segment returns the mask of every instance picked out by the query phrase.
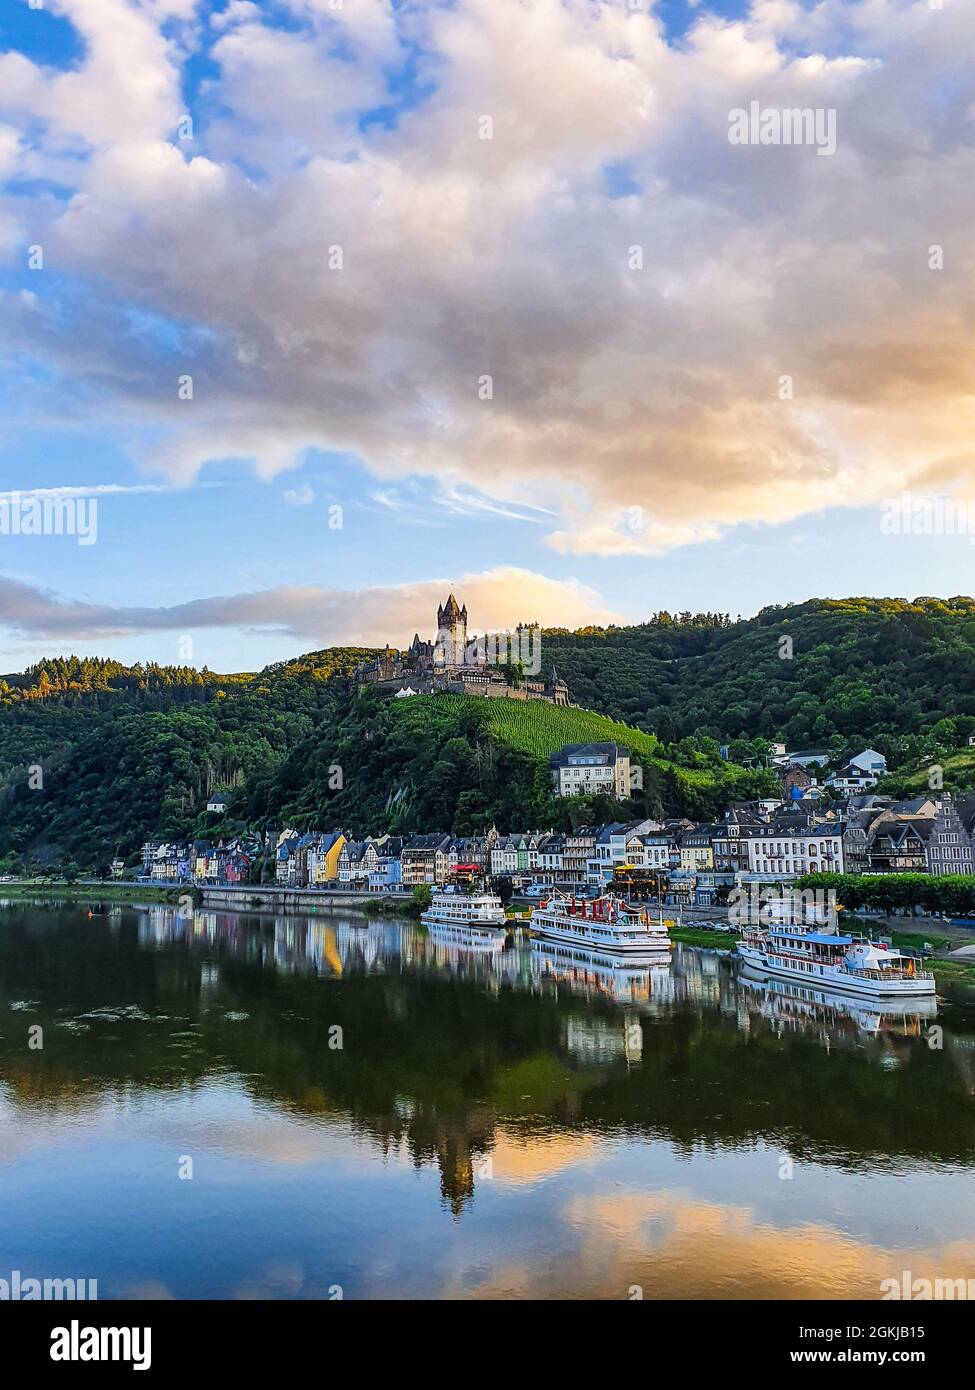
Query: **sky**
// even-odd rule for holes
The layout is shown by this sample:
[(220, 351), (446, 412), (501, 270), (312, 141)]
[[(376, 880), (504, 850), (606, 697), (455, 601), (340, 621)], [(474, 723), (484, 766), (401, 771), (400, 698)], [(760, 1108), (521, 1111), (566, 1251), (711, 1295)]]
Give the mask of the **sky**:
[[(0, 19), (0, 671), (68, 651), (244, 671), (328, 644), (401, 642), (434, 632), (436, 607), (452, 589), (468, 607), (472, 633), (530, 620), (562, 626), (641, 621), (660, 608), (750, 615), (767, 604), (855, 594), (948, 596), (971, 592), (975, 501), (972, 470), (975, 162), (975, 0), (706, 3), (582, 0), (4, 0)], [(785, 109), (811, 112), (804, 143), (775, 140), (774, 118)], [(47, 505), (62, 517), (61, 535), (29, 522)], [(754, 138), (753, 113), (771, 113), (768, 139)], [(743, 111), (749, 137), (731, 137)]]

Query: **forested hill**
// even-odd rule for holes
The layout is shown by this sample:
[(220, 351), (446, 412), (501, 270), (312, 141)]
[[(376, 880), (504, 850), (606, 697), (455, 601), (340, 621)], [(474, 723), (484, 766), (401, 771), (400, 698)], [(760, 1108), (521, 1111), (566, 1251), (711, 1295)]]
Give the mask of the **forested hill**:
[(227, 676), (185, 668), (122, 664), (72, 657), (52, 659), (0, 681), (0, 867), (17, 868), (25, 862), (59, 863), (72, 858), (83, 866), (119, 851), (127, 856), (151, 835), (187, 836), (199, 826), (208, 794), (217, 786), (242, 786), (251, 778), (275, 769), (294, 747), (320, 727), (334, 705), (337, 684), (369, 654), (366, 649), (336, 648), (250, 674)]
[[(533, 711), (540, 730), (548, 707), (527, 705), (508, 728), (484, 726), (485, 710), (450, 711), (449, 701), (398, 702), (430, 712), (408, 736), (406, 715), (389, 715), (382, 736), (361, 724), (368, 708), (352, 706), (347, 675), (371, 653), (366, 648), (326, 648), (252, 674), (221, 675), (214, 672), (64, 657), (0, 679), (0, 867), (25, 859), (90, 863), (92, 855), (129, 854), (149, 835), (184, 836), (213, 829), (204, 812), (207, 794), (218, 784), (235, 788), (234, 812), (240, 822), (255, 823), (263, 816), (341, 812), (355, 828), (370, 829), (365, 812), (407, 829), (434, 815), (446, 830), (493, 812), (523, 826), (548, 809), (537, 772), (543, 752), (527, 734)], [(970, 786), (975, 766), (963, 750), (975, 725), (975, 600), (820, 600), (764, 610), (754, 619), (733, 621), (722, 615), (661, 614), (636, 627), (544, 632), (542, 667), (557, 666), (577, 704), (657, 737), (643, 749), (649, 775), (643, 806), (710, 816), (720, 797), (746, 789), (718, 765), (716, 743), (731, 742), (733, 758), (748, 756), (742, 740), (783, 738), (792, 746), (875, 746), (905, 776), (933, 757)], [(338, 746), (352, 770), (342, 805), (322, 801), (319, 763)], [(449, 778), (444, 770), (465, 745), (480, 765), (479, 777)], [(570, 711), (563, 726), (544, 735), (575, 742), (579, 716)], [(29, 769), (41, 767), (43, 788), (29, 787)], [(452, 799), (468, 797), (447, 823)], [(396, 757), (395, 774), (381, 760)]]
[(717, 615), (661, 615), (641, 626), (578, 631), (548, 630), (543, 634), (542, 657), (546, 669), (554, 662), (576, 701), (657, 734), (664, 743), (701, 731), (727, 743), (736, 738), (784, 739), (791, 747), (868, 743), (890, 753), (891, 739), (927, 735), (944, 720), (960, 717), (958, 730), (939, 730), (948, 737), (975, 729), (975, 599), (959, 598), (809, 600), (801, 604), (766, 608), (754, 618), (732, 622)]

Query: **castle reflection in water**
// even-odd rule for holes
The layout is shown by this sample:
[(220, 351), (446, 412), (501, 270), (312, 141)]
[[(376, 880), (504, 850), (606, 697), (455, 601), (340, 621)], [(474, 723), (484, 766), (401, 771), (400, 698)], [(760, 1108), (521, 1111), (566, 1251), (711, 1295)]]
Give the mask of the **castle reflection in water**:
[[(539, 1100), (539, 1079), (532, 1078), (531, 1104), (519, 1115), (517, 1097), (507, 1106), (473, 1095), (452, 1109), (404, 1087), (388, 1112), (354, 1105), (353, 1124), (379, 1144), (386, 1155), (407, 1153), (415, 1165), (433, 1161), (440, 1167), (443, 1198), (457, 1217), (472, 1200), (479, 1177), (488, 1178), (503, 1132), (537, 1123), (532, 1106), (563, 1127), (586, 1123), (582, 1104), (620, 1084), (613, 1077), (640, 1074), (648, 1062), (661, 1066), (657, 1044), (671, 1050), (690, 1020), (724, 1020), (722, 1028), (742, 1041), (766, 1038), (773, 1044), (794, 1038), (824, 1049), (852, 1052), (885, 1069), (901, 1067), (925, 1043), (938, 1012), (936, 1003), (871, 1004), (777, 982), (745, 980), (729, 953), (678, 946), (667, 965), (642, 965), (563, 953), (539, 941), (518, 940), (487, 947), (480, 938), (440, 940), (413, 923), (344, 915), (313, 917), (198, 911), (187, 917), (169, 906), (141, 909), (138, 932), (142, 946), (165, 948), (181, 943), (206, 954), (201, 990), (218, 989), (221, 969), (243, 961), (268, 972), (344, 983), (383, 978), (468, 986), (475, 997), (532, 996), (557, 1006), (555, 1049), (564, 1075), (546, 1101)], [(966, 1093), (975, 1093), (971, 1048), (957, 1038), (951, 1054)], [(476, 1072), (478, 1045), (476, 1034), (443, 1039), (445, 1047), (467, 1049)], [(680, 1137), (681, 1121), (674, 1121), (675, 1138), (690, 1150), (696, 1140)], [(665, 1040), (658, 1029), (670, 1020), (677, 1032)], [(624, 1117), (603, 1100), (612, 1123)], [(384, 1009), (407, 1007), (388, 997)], [(713, 1031), (702, 1047), (715, 1046)], [(613, 1102), (625, 1112), (626, 1099)], [(668, 1080), (676, 1066), (668, 1060)]]

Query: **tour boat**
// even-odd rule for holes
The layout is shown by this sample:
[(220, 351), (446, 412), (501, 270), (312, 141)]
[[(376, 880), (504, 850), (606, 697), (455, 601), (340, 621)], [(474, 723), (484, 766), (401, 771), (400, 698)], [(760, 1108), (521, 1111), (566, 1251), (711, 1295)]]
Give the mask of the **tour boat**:
[(500, 897), (493, 894), (471, 895), (434, 893), (430, 907), (421, 913), (420, 920), (427, 926), (438, 924), (466, 927), (477, 927), (504, 928), (506, 924), (506, 916)]
[(554, 892), (532, 911), (530, 922), (533, 933), (546, 939), (615, 954), (640, 955), (667, 952), (671, 947), (668, 932), (668, 924), (659, 913), (657, 921), (652, 918), (647, 908), (627, 905), (622, 899), (610, 894), (591, 900)]
[(851, 994), (881, 997), (935, 995), (936, 987), (933, 975), (918, 968), (916, 960), (886, 946), (860, 937), (781, 926), (748, 933), (738, 944), (737, 953), (746, 966), (757, 972)]

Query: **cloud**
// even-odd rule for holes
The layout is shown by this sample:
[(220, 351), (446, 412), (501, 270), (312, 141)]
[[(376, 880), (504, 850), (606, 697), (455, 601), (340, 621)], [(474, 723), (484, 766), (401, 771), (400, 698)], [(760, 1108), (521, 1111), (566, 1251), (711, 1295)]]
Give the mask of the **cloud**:
[(501, 567), (485, 572), (392, 586), (374, 586), (351, 591), (314, 586), (295, 586), (199, 599), (168, 607), (116, 606), (67, 599), (15, 579), (0, 577), (0, 626), (19, 635), (60, 642), (140, 635), (154, 632), (217, 628), (271, 631), (328, 645), (407, 645), (414, 632), (433, 634), (437, 608), (452, 588), (468, 606), (472, 633), (513, 628), (519, 621), (537, 620), (545, 625), (577, 627), (620, 620), (593, 590), (573, 580), (559, 581), (516, 567)]
[[(714, 539), (740, 522), (778, 523), (831, 506), (861, 506), (932, 479), (963, 494), (972, 488), (973, 362), (975, 167), (973, 7), (759, 0), (735, 23), (700, 8), (682, 41), (669, 41), (657, 16), (615, 0), (456, 0), (452, 5), (398, 7), (289, 0), (289, 25), (276, 27), (256, 5), (238, 2), (209, 24), (196, 23), (190, 1), (54, 0), (86, 41), (85, 55), (69, 72), (43, 67), (16, 53), (0, 55), (0, 163), (67, 186), (68, 197), (14, 190), (0, 203), (0, 246), (17, 266), (27, 244), (41, 243), (54, 277), (32, 276), (37, 303), (8, 302), (7, 349), (40, 360), (64, 382), (64, 401), (134, 445), (139, 464), (184, 484), (211, 460), (247, 461), (266, 479), (296, 465), (311, 446), (362, 458), (386, 499), (408, 475), (435, 475), (443, 497), (479, 495), (503, 512), (536, 506), (549, 545), (565, 553), (649, 553)], [(838, 146), (829, 159), (806, 147), (729, 145), (728, 113), (755, 100), (767, 107), (835, 108)], [(187, 64), (205, 67), (191, 141), (177, 138)], [(134, 333), (131, 307), (171, 324), (171, 334)], [(177, 377), (193, 375), (193, 401), (177, 400)], [(944, 269), (930, 269), (931, 246), (943, 247)]]
[(118, 485), (114, 484), (95, 484), (91, 485), (66, 485), (54, 487), (36, 487), (0, 491), (0, 500), (14, 500), (27, 501), (32, 499), (43, 500), (48, 499), (55, 500), (75, 498), (94, 498), (105, 496), (148, 495), (172, 492), (171, 488), (165, 485), (157, 484)]
[(293, 489), (286, 489), (282, 494), (285, 502), (290, 506), (301, 507), (313, 505), (316, 494), (310, 484), (305, 483)]

